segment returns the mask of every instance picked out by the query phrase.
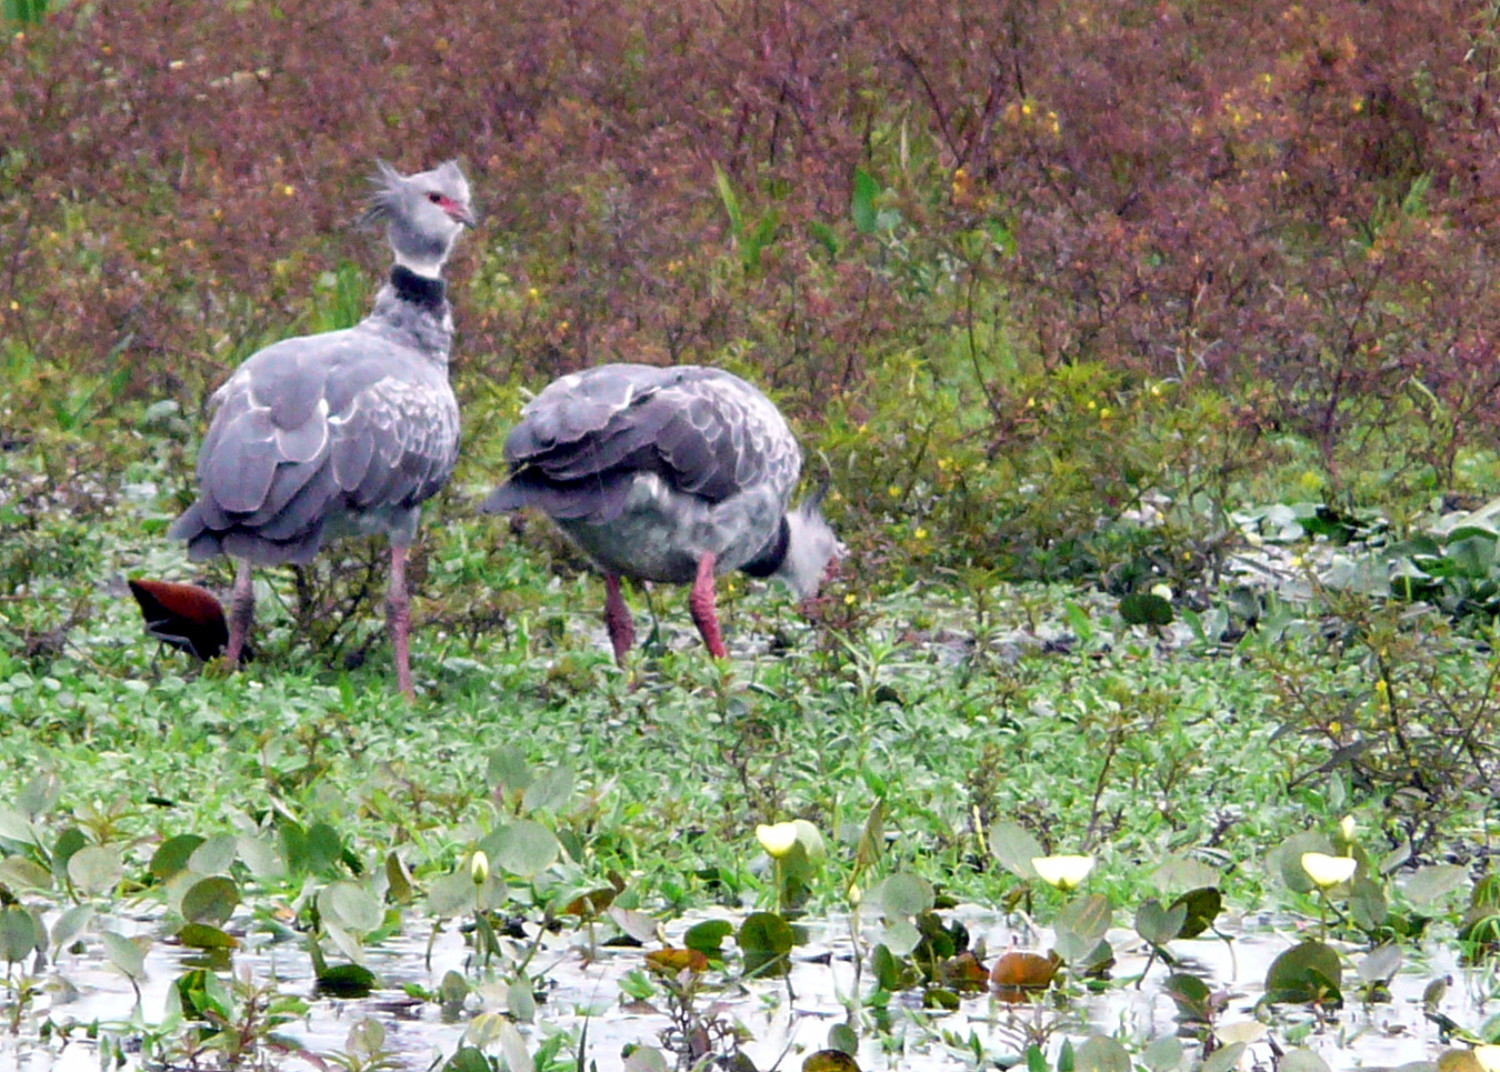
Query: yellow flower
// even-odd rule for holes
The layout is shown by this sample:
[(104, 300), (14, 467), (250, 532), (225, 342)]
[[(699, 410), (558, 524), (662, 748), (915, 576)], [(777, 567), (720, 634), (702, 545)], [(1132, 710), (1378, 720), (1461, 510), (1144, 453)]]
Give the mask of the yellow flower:
[(528, 287), (527, 295), (530, 300), (535, 301), (539, 300), (540, 296), (540, 290), (534, 286), (529, 288)]
[(923, 527), (918, 527), (913, 534), (915, 538), (920, 541), (928, 539), (928, 531)]
[(281, 190), (282, 194), (287, 197), (291, 197), (295, 195), (296, 191), (294, 186), (289, 184), (284, 184)]
[(852, 593), (849, 593), (845, 595), (844, 601), (847, 606), (852, 606), (857, 603), (857, 599), (856, 595)]
[(1337, 720), (1329, 722), (1328, 729), (1329, 734), (1336, 737), (1342, 734), (1341, 733), (1343, 728), (1341, 722)]
[(1326, 890), (1352, 878), (1357, 868), (1357, 862), (1351, 857), (1337, 857), (1317, 852), (1308, 852), (1301, 855), (1301, 864), (1304, 871), (1319, 889)]
[(1031, 865), (1042, 880), (1064, 892), (1070, 891), (1080, 885), (1094, 869), (1095, 861), (1093, 857), (1085, 855), (1054, 855), (1032, 859)]
[(776, 859), (783, 858), (791, 852), (798, 839), (798, 828), (795, 822), (784, 822), (771, 825), (759, 824), (756, 829), (756, 836), (763, 849), (772, 857)]
[(1352, 842), (1356, 828), (1356, 823), (1353, 815), (1346, 815), (1340, 822), (1339, 826), (1341, 834), (1346, 841)]
[(901, 493), (899, 486), (892, 484), (888, 489), (888, 495), (892, 498), (899, 498)]
[(489, 873), (489, 865), (486, 853), (482, 851), (475, 851), (470, 861), (470, 877), (475, 885), (482, 885), (487, 880)]

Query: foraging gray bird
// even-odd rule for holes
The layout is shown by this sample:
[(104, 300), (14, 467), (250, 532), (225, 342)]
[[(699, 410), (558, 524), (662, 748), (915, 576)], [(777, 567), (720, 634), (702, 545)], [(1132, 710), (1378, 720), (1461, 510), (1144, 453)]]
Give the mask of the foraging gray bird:
[(543, 511), (603, 570), (607, 592), (605, 618), (616, 659), (622, 664), (635, 639), (633, 624), (620, 592), (620, 577), (691, 585), (689, 611), (712, 656), (726, 656), (715, 610), (715, 576), (734, 570), (782, 580), (801, 598), (815, 592), (829, 565), (844, 549), (821, 515), (817, 496), (787, 510), (801, 468), (801, 451), (780, 412), (758, 389), (737, 376), (708, 367), (611, 364), (568, 375), (552, 383), (523, 409), (521, 423), (511, 431), (504, 448), (511, 475), (481, 506), (483, 512), (503, 512), (533, 505)]
[(375, 180), (375, 192), (361, 222), (384, 225), (395, 262), (369, 316), (352, 328), (280, 341), (252, 355), (212, 396), (214, 416), (197, 458), (200, 498), (171, 526), (169, 536), (186, 541), (193, 561), (224, 553), (239, 559), (231, 606), (226, 659), (232, 668), (238, 663), (253, 616), (252, 566), (288, 562), (308, 564), (328, 538), (385, 532), (392, 546), (387, 615), (401, 691), (413, 697), (408, 640), (410, 611), (405, 579), (406, 554), (415, 536), (421, 504), (448, 483), (458, 455), (459, 411), (447, 375), (454, 324), (440, 273), (461, 229), (475, 224), (468, 182), (452, 160), (431, 170), (405, 177), (381, 161)]

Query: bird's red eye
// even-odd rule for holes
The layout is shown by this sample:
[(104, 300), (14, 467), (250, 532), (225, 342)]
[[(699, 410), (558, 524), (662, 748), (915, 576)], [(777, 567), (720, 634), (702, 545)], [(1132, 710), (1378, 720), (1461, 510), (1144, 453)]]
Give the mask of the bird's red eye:
[(444, 200), (443, 195), (437, 192), (431, 192), (427, 195), (427, 199), (434, 204), (442, 204)]

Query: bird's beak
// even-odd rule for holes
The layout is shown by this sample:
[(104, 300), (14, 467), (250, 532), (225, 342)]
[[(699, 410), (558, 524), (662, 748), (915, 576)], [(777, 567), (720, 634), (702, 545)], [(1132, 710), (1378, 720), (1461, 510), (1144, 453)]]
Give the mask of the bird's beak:
[(452, 219), (464, 226), (473, 229), (477, 227), (479, 220), (477, 212), (470, 207), (465, 205), (453, 204), (447, 208), (448, 213)]

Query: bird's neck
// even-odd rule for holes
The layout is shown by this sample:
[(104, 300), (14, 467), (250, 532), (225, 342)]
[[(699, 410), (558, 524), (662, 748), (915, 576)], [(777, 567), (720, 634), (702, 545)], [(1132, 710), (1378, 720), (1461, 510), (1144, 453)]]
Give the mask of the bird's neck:
[(411, 346), (443, 364), (447, 362), (454, 331), (451, 309), (445, 295), (445, 285), (441, 279), (419, 273), (399, 263), (392, 268), (388, 282), (377, 295), (374, 307), (365, 323), (401, 344)]
[(398, 262), (392, 269), (389, 279), (398, 299), (435, 313), (440, 311), (446, 303), (446, 290), (444, 281), (440, 278), (419, 273)]
[(785, 562), (790, 543), (790, 528), (787, 518), (783, 515), (774, 538), (751, 561), (740, 567), (742, 571), (753, 577), (764, 579), (776, 575)]

